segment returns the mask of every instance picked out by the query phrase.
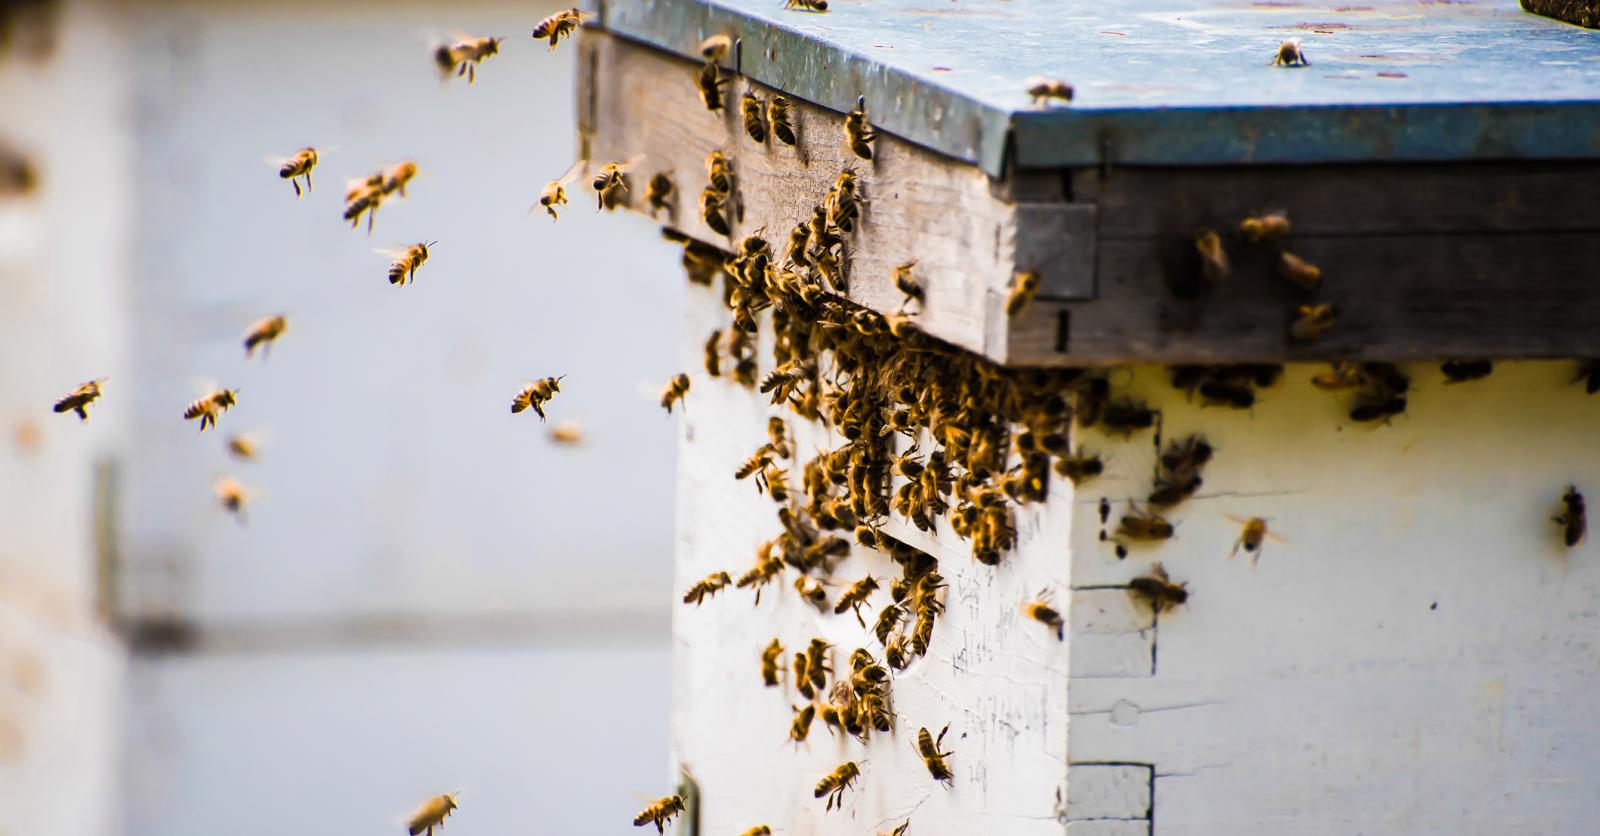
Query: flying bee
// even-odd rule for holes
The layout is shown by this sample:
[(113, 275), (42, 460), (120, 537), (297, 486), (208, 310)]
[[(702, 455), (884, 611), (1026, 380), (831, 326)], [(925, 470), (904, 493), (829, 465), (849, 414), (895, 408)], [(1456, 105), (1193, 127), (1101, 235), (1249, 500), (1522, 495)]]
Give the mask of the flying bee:
[(741, 112), (743, 124), (746, 132), (753, 141), (765, 144), (768, 132), (768, 126), (765, 103), (753, 90), (747, 89), (742, 96), (741, 105)]
[(701, 194), (701, 220), (713, 231), (725, 237), (731, 237), (731, 227), (725, 214), (728, 197), (727, 192), (722, 192), (708, 186)]
[(1288, 251), (1279, 252), (1276, 269), (1279, 276), (1302, 290), (1310, 292), (1319, 289), (1322, 283), (1322, 272), (1319, 267)]
[(1267, 520), (1258, 516), (1244, 519), (1229, 515), (1224, 516), (1241, 526), (1241, 531), (1229, 554), (1230, 559), (1242, 548), (1251, 558), (1251, 566), (1255, 565), (1259, 559), (1265, 542), (1269, 540), (1276, 543), (1284, 543), (1283, 539), (1269, 530)]
[(1287, 212), (1280, 210), (1256, 216), (1247, 217), (1241, 221), (1239, 228), (1240, 235), (1249, 243), (1258, 243), (1280, 239), (1290, 234), (1291, 226)]
[(671, 198), (674, 191), (674, 186), (669, 175), (664, 172), (657, 172), (647, 184), (646, 198), (651, 216), (654, 217), (658, 210), (664, 210), (671, 214)]
[(1300, 305), (1296, 310), (1296, 315), (1290, 326), (1290, 336), (1293, 341), (1306, 343), (1319, 340), (1334, 324), (1337, 317), (1337, 310), (1331, 302), (1312, 305)]
[(273, 315), (259, 320), (252, 324), (246, 333), (243, 342), (247, 358), (253, 356), (253, 352), (257, 346), (261, 346), (265, 357), (270, 351), (271, 344), (286, 331), (287, 323), (286, 317), (282, 315)]
[(633, 820), (634, 826), (641, 827), (647, 824), (654, 824), (658, 830), (658, 834), (664, 833), (664, 826), (679, 814), (684, 812), (685, 808), (684, 800), (681, 795), (674, 794), (657, 800), (642, 810)]
[(568, 204), (566, 187), (577, 174), (581, 170), (586, 167), (588, 161), (580, 159), (574, 162), (570, 168), (558, 179), (549, 181), (544, 187), (538, 200), (537, 206), (529, 210), (530, 215), (538, 208), (543, 208), (555, 221), (559, 217), (555, 207)]
[(585, 435), (582, 425), (576, 422), (569, 421), (552, 426), (548, 431), (548, 436), (553, 443), (568, 446), (578, 446), (583, 444)]
[(199, 419), (201, 433), (209, 426), (215, 426), (220, 413), (226, 411), (236, 404), (236, 390), (228, 389), (218, 389), (191, 403), (183, 412), (183, 417), (187, 420)]
[(740, 836), (771, 836), (772, 832), (771, 826), (763, 825), (758, 825), (743, 832)]
[(235, 515), (242, 524), (244, 520), (243, 509), (249, 498), (249, 493), (241, 483), (232, 477), (226, 476), (218, 479), (214, 484), (213, 488), (219, 502), (225, 510)]
[[(846, 115), (844, 126), (845, 130), (846, 147), (857, 157), (869, 161), (873, 159), (872, 143), (876, 140), (877, 134), (868, 121), (865, 96), (860, 96), (854, 109)], [(809, 3), (815, 0), (787, 0), (791, 2)], [(824, 11), (827, 4), (823, 3)]]
[(258, 454), (258, 442), (254, 436), (247, 434), (236, 434), (229, 437), (226, 442), (227, 450), (233, 457), (242, 461), (256, 461)]
[(1231, 266), (1220, 235), (1212, 229), (1202, 229), (1194, 235), (1194, 245), (1200, 259), (1201, 273), (1207, 283), (1214, 286), (1226, 280), (1231, 273)]
[(534, 40), (548, 40), (550, 50), (554, 50), (562, 39), (574, 33), (583, 20), (594, 17), (594, 13), (581, 11), (577, 8), (569, 8), (555, 13), (541, 20), (532, 31), (531, 35)]
[(759, 449), (736, 469), (734, 476), (736, 480), (742, 480), (755, 475), (759, 493), (764, 486), (764, 471), (772, 461), (770, 449), (764, 445)]
[(70, 411), (78, 415), (80, 422), (87, 421), (88, 416), (87, 407), (102, 395), (101, 386), (108, 378), (101, 377), (81, 384), (70, 393), (56, 402), (53, 407), (53, 411), (58, 414)]
[(1563, 541), (1568, 548), (1576, 547), (1584, 538), (1586, 533), (1586, 516), (1585, 499), (1575, 486), (1569, 486), (1562, 498), (1562, 512), (1551, 520), (1563, 527)]
[(1493, 362), (1488, 360), (1448, 360), (1441, 365), (1441, 371), (1445, 375), (1447, 384), (1452, 384), (1478, 380), (1488, 376), (1493, 370)]
[(782, 95), (774, 93), (770, 97), (767, 103), (767, 119), (773, 134), (780, 142), (790, 146), (795, 146), (797, 142), (793, 121), (792, 103)]
[(698, 606), (708, 597), (713, 597), (718, 592), (732, 583), (732, 579), (726, 571), (720, 571), (711, 574), (692, 585), (683, 597), (683, 603), (687, 604), (692, 603)]
[(1052, 605), (1048, 591), (1041, 591), (1035, 600), (1024, 602), (1021, 607), (1022, 614), (1027, 617), (1054, 629), (1057, 634), (1059, 640), (1064, 639), (1064, 619), (1058, 610)]
[(363, 181), (352, 181), (346, 193), (346, 207), (342, 217), (352, 223), (352, 229), (358, 227), (363, 213), (367, 216), (368, 234), (372, 233), (376, 212), (385, 197), (382, 188), (382, 174), (377, 174)]
[[(818, 782), (815, 788), (814, 798), (828, 797), (826, 810), (830, 811), (835, 806), (842, 806), (844, 793), (861, 774), (856, 762), (850, 761), (842, 764)], [(791, 2), (823, 3), (823, 0), (788, 0)]]
[(683, 373), (679, 373), (670, 380), (663, 390), (660, 399), (661, 406), (671, 413), (674, 404), (682, 400), (689, 391), (691, 384), (689, 376)]
[(388, 278), (391, 285), (397, 286), (409, 283), (414, 280), (415, 273), (428, 259), (431, 247), (437, 244), (437, 240), (432, 242), (419, 242), (408, 246), (401, 250), (374, 250), (380, 254), (389, 256), (392, 260), (388, 270)]
[(1054, 469), (1060, 475), (1072, 481), (1076, 485), (1103, 474), (1104, 464), (1098, 455), (1085, 454), (1081, 449), (1078, 453), (1061, 457), (1055, 462)]
[(505, 39), (496, 37), (480, 37), (463, 39), (454, 44), (435, 47), (434, 56), (435, 62), (442, 76), (448, 78), (452, 73), (457, 77), (466, 75), (471, 85), (475, 80), (475, 69), (481, 61), (498, 54), (499, 44)]
[(944, 737), (950, 728), (947, 723), (936, 740), (925, 726), (918, 730), (917, 749), (931, 775), (937, 781), (948, 784), (953, 781), (953, 774), (944, 760), (953, 754), (940, 749)]
[(925, 293), (921, 283), (912, 275), (912, 269), (917, 260), (912, 260), (896, 266), (892, 272), (893, 280), (896, 287), (905, 297), (902, 308), (914, 300), (925, 304)]
[(1008, 316), (1013, 317), (1017, 316), (1030, 304), (1040, 287), (1040, 277), (1038, 273), (1030, 270), (1016, 273), (1006, 303), (1006, 311)]
[[(401, 198), (406, 197), (405, 186), (418, 175), (419, 167), (415, 161), (404, 161), (388, 167), (378, 175), (378, 184), (382, 193), (386, 197), (397, 192)], [(368, 184), (373, 181), (369, 177)]]
[(795, 588), (802, 598), (822, 612), (827, 612), (827, 599), (825, 587), (816, 579), (805, 576), (801, 576), (795, 580)]
[(286, 179), (290, 181), (298, 198), (302, 194), (298, 178), (305, 178), (305, 190), (310, 192), (312, 184), (311, 179), (312, 171), (318, 163), (319, 157), (317, 150), (311, 147), (307, 147), (299, 150), (292, 156), (282, 161), (278, 172), (281, 179)]
[(700, 53), (705, 60), (712, 62), (718, 62), (724, 59), (733, 48), (733, 39), (727, 34), (717, 34), (708, 37), (700, 44), (699, 49)]
[(766, 687), (777, 687), (780, 683), (782, 657), (784, 648), (779, 639), (775, 638), (762, 651), (760, 668), (763, 681)]
[(1074, 93), (1072, 85), (1060, 80), (1041, 77), (1036, 77), (1029, 80), (1027, 91), (1035, 106), (1046, 107), (1053, 102), (1058, 102), (1064, 105), (1072, 101)]
[(422, 802), (410, 816), (408, 822), (408, 833), (412, 836), (432, 836), (435, 827), (442, 828), (443, 821), (459, 806), (456, 800), (457, 792), (432, 797)]
[(531, 409), (544, 421), (547, 418), (542, 406), (560, 392), (559, 383), (566, 375), (558, 377), (546, 377), (526, 386), (515, 396), (511, 406), (512, 415)]
[(1116, 531), (1117, 536), (1131, 540), (1149, 542), (1166, 540), (1173, 536), (1174, 528), (1170, 522), (1155, 512), (1142, 509), (1130, 501), (1129, 511), (1120, 518)]
[(1132, 579), (1129, 583), (1129, 591), (1132, 596), (1147, 603), (1157, 614), (1185, 603), (1189, 594), (1186, 589), (1186, 583), (1178, 584), (1173, 583), (1161, 563), (1155, 563), (1151, 568), (1150, 574)]
[(817, 12), (819, 13), (828, 11), (828, 4), (827, 0), (785, 0), (785, 10), (793, 9), (808, 12)]
[(853, 610), (861, 626), (865, 628), (865, 622), (861, 614), (861, 608), (870, 594), (878, 588), (878, 583), (873, 577), (867, 576), (852, 584), (840, 597), (834, 609), (835, 614), (841, 614), (847, 610)]
[(1280, 67), (1303, 67), (1310, 66), (1310, 62), (1306, 58), (1301, 48), (1301, 38), (1291, 38), (1281, 42), (1277, 49), (1274, 58), (1269, 65)]
[(597, 196), (597, 211), (613, 208), (620, 200), (620, 193), (628, 191), (627, 178), (627, 169), (633, 161), (624, 162), (613, 162), (605, 164), (593, 179), (591, 185)]
[(696, 85), (703, 103), (709, 112), (720, 112), (724, 106), (722, 94), (722, 88), (732, 82), (732, 78), (723, 78), (718, 65), (713, 62), (708, 62), (703, 67), (697, 77)]
[(802, 708), (794, 709), (794, 717), (790, 727), (789, 736), (794, 743), (804, 743), (808, 736), (810, 727), (816, 715), (816, 706), (809, 703)]

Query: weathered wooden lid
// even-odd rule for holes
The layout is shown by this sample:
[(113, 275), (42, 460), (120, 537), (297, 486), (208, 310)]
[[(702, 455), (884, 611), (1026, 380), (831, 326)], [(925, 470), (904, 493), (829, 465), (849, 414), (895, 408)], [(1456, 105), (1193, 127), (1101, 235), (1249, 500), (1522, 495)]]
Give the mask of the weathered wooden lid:
[[(743, 41), (736, 70), (758, 82), (841, 112), (865, 94), (877, 127), (1000, 176), (1008, 159), (1023, 167), (1433, 161), (1600, 158), (1600, 34), (1527, 13), (1510, 0), (1354, 0), (1326, 5), (1292, 0), (1216, 3), (1193, 0), (1099, 0), (1091, 3), (1048, 0), (832, 0), (826, 14), (785, 9), (782, 0), (604, 0), (598, 25), (614, 33), (692, 57), (704, 37), (723, 32)], [(1032, 76), (1060, 78), (1076, 90), (1069, 107), (1033, 108), (1026, 88)], [(1269, 66), (1281, 41), (1299, 37), (1310, 67), (1280, 68)]]

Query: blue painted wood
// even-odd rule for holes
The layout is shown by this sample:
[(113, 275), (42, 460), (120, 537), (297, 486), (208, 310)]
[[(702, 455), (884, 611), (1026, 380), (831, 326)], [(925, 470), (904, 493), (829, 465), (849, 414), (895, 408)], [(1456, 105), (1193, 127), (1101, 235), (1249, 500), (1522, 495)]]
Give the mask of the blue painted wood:
[[(738, 70), (763, 83), (842, 112), (866, 94), (872, 119), (880, 128), (999, 175), (1013, 136), (1015, 161), (1023, 166), (1070, 166), (1112, 163), (1157, 165), (1600, 158), (1600, 34), (1520, 11), (1514, 0), (1352, 0), (1323, 4), (1290, 0), (1214, 3), (1197, 0), (831, 0), (829, 13), (784, 10), (782, 0), (604, 0), (598, 26), (691, 57), (702, 38), (722, 31), (743, 39)], [(1057, 77), (1075, 86), (1075, 100), (1067, 107), (1034, 108), (1025, 92), (1029, 76)], [(1289, 69), (1269, 66), (1278, 43), (1299, 36), (1311, 67)]]

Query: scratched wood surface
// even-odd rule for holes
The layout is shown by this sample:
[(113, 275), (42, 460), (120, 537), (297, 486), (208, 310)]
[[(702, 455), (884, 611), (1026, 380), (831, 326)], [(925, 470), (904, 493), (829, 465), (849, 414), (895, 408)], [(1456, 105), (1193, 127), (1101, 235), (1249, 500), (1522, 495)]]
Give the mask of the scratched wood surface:
[[(996, 569), (975, 563), (963, 542), (940, 546), (893, 523), (885, 530), (935, 554), (949, 583), (946, 614), (938, 620), (928, 655), (892, 679), (891, 697), (897, 717), (893, 734), (874, 735), (868, 745), (831, 735), (818, 720), (807, 744), (795, 748), (785, 737), (799, 695), (790, 687), (764, 688), (759, 675), (759, 651), (776, 636), (792, 651), (817, 636), (835, 644), (833, 665), (840, 670), (853, 649), (864, 646), (881, 659), (882, 647), (851, 615), (820, 614), (794, 594), (792, 572), (764, 593), (758, 607), (747, 590), (728, 589), (700, 607), (677, 605), (674, 620), (673, 746), (677, 760), (691, 771), (701, 791), (700, 833), (733, 834), (763, 823), (782, 833), (878, 833), (910, 819), (913, 834), (1060, 834), (1058, 802), (1067, 777), (1068, 646), (1041, 625), (1021, 619), (1017, 605), (1042, 589), (1053, 589), (1058, 602), (1069, 596), (1066, 551), (1071, 485), (1054, 484), (1051, 503), (1018, 518), (1021, 548)], [(714, 571), (742, 572), (753, 563), (758, 544), (779, 534), (774, 502), (732, 473), (764, 440), (767, 417), (775, 413), (763, 396), (698, 371), (680, 423), (676, 580), (679, 591)], [(685, 370), (698, 370), (703, 334), (729, 324), (716, 291), (690, 287), (679, 353)], [(888, 598), (886, 580), (897, 571), (882, 555), (858, 549), (837, 570), (830, 600), (847, 584), (869, 573), (885, 581), (867, 608), (868, 624)], [(933, 782), (913, 748), (919, 726), (936, 732), (947, 722), (955, 781), (949, 789)], [(840, 811), (827, 812), (811, 791), (821, 777), (845, 760), (866, 761), (863, 777)], [(803, 456), (838, 443), (822, 430), (785, 414)]]

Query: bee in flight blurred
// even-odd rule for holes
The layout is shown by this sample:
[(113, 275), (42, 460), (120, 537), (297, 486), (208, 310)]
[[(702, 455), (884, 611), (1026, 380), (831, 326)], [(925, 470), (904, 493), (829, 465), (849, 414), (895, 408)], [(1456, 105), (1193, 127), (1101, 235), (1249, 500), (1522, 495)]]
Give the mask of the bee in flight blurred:
[(388, 278), (391, 285), (400, 285), (414, 281), (415, 272), (427, 261), (432, 246), (436, 245), (437, 241), (431, 242), (419, 242), (399, 250), (374, 250), (392, 259), (388, 272)]
[(226, 443), (227, 449), (231, 456), (241, 461), (254, 461), (258, 458), (259, 440), (251, 434), (236, 434), (229, 437)]
[(272, 343), (285, 332), (287, 325), (286, 317), (282, 315), (273, 315), (259, 320), (252, 324), (246, 333), (243, 342), (246, 353), (247, 359), (253, 356), (253, 352), (258, 346), (262, 348), (264, 358), (269, 354)]
[(459, 793), (452, 793), (432, 797), (422, 802), (410, 816), (408, 822), (408, 833), (412, 836), (433, 836), (434, 827), (442, 828), (443, 822), (458, 806), (456, 798)]
[(269, 162), (279, 166), (279, 177), (290, 181), (298, 198), (303, 193), (298, 179), (305, 178), (305, 191), (309, 192), (312, 186), (311, 173), (319, 161), (319, 151), (312, 147), (304, 147), (288, 158), (269, 158)]
[(367, 225), (369, 236), (372, 231), (376, 212), (383, 201), (396, 192), (402, 197), (406, 197), (405, 187), (418, 173), (418, 165), (413, 161), (403, 161), (373, 174), (364, 179), (351, 181), (345, 194), (346, 207), (342, 218), (352, 222), (352, 228), (358, 227), (362, 214), (367, 214)]
[(475, 79), (475, 68), (483, 60), (497, 54), (499, 45), (505, 39), (497, 37), (469, 37), (457, 33), (458, 40), (451, 44), (442, 44), (435, 47), (434, 60), (442, 78), (466, 76), (471, 85)]
[(101, 386), (108, 378), (101, 377), (84, 383), (75, 388), (72, 392), (55, 403), (53, 409), (55, 413), (73, 412), (77, 414), (81, 421), (88, 421), (87, 407), (101, 396)]
[(594, 12), (583, 12), (576, 8), (569, 8), (555, 13), (541, 20), (532, 31), (532, 38), (538, 40), (548, 40), (550, 49), (554, 50), (562, 39), (574, 33), (583, 20), (594, 18)]
[(239, 481), (232, 477), (226, 476), (220, 478), (214, 483), (213, 488), (219, 502), (225, 510), (234, 515), (242, 525), (245, 521), (244, 507), (251, 497), (251, 492), (246, 489)]
[(539, 208), (543, 208), (555, 220), (560, 219), (555, 207), (568, 204), (566, 187), (578, 173), (586, 167), (588, 161), (580, 159), (573, 163), (571, 167), (558, 179), (548, 181), (540, 195), (537, 206), (530, 208), (529, 215), (533, 214)]
[(515, 414), (531, 409), (544, 421), (547, 415), (541, 407), (560, 392), (560, 382), (566, 375), (558, 377), (546, 377), (524, 387), (515, 397), (511, 406), (511, 412)]
[(201, 432), (216, 425), (219, 415), (236, 404), (237, 389), (218, 388), (193, 402), (182, 412), (185, 420), (199, 419)]

